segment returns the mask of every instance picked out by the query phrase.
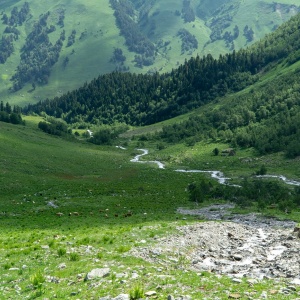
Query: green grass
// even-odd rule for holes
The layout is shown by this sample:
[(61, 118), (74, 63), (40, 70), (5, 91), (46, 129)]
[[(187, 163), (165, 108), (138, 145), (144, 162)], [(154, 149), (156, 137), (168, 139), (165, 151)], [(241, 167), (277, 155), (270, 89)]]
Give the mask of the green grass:
[[(158, 299), (166, 299), (167, 295), (177, 290), (179, 294), (189, 294), (195, 299), (206, 297), (219, 297), (224, 300), (224, 288), (243, 295), (248, 291), (258, 298), (263, 290), (279, 289), (283, 284), (270, 281), (263, 281), (251, 287), (245, 280), (242, 284), (234, 284), (226, 277), (216, 277), (212, 274), (205, 273), (185, 272), (184, 268), (187, 263), (183, 257), (166, 268), (154, 263), (149, 263), (130, 255), (130, 250), (137, 246), (156, 244), (157, 238), (176, 232), (176, 226), (195, 222), (195, 218), (190, 216), (185, 220), (175, 212), (178, 207), (194, 207), (189, 201), (185, 190), (188, 184), (198, 179), (200, 174), (184, 174), (173, 172), (177, 167), (192, 169), (220, 169), (227, 175), (237, 178), (241, 176), (250, 175), (264, 162), (270, 173), (283, 173), (288, 176), (299, 178), (299, 162), (286, 160), (280, 154), (257, 158), (252, 150), (239, 150), (236, 157), (212, 157), (212, 151), (215, 147), (228, 148), (227, 144), (209, 143), (199, 143), (192, 147), (181, 144), (167, 147), (159, 152), (154, 143), (146, 142), (145, 147), (150, 149), (149, 157), (143, 159), (160, 159), (167, 163), (167, 169), (159, 170), (155, 164), (131, 164), (130, 159), (138, 152), (135, 148), (137, 140), (129, 141), (127, 151), (110, 146), (97, 146), (73, 139), (68, 141), (48, 135), (38, 130), (36, 125), (40, 118), (26, 118), (27, 126), (16, 126), (0, 122), (0, 161), (1, 199), (0, 222), (1, 235), (0, 240), (0, 268), (1, 288), (0, 299), (34, 299), (40, 297), (66, 299), (73, 293), (82, 299), (125, 293), (134, 295), (142, 289), (143, 291), (156, 290), (158, 294)], [(103, 284), (94, 289), (89, 287), (97, 281), (87, 282), (83, 280), (87, 272), (101, 267), (109, 267), (112, 275), (101, 280)], [(126, 284), (121, 284), (118, 274), (127, 273)], [(289, 217), (299, 221), (300, 215), (296, 210)], [(139, 279), (130, 279), (133, 271), (138, 271)], [(253, 162), (245, 164), (241, 161), (245, 157), (251, 158)], [(289, 299), (296, 298), (296, 294), (291, 294)], [(132, 215), (125, 217), (129, 210)], [(165, 275), (164, 280), (157, 275)], [(51, 207), (50, 202), (58, 207)], [(58, 212), (64, 215), (58, 216)]]

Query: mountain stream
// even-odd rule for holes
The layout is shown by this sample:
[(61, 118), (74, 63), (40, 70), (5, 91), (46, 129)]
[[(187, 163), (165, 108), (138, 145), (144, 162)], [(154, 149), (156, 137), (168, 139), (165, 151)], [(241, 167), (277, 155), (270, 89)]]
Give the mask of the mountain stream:
[[(288, 220), (278, 220), (274, 218), (267, 218), (255, 213), (244, 215), (232, 214), (230, 209), (234, 208), (234, 204), (222, 204), (196, 209), (190, 209), (178, 208), (177, 213), (185, 215), (192, 215), (208, 221), (178, 227), (178, 233), (158, 239), (156, 245), (147, 247), (143, 246), (132, 249), (130, 253), (149, 261), (158, 261), (162, 264), (178, 262), (178, 258), (183, 255), (189, 260), (188, 268), (197, 271), (210, 271), (216, 274), (225, 275), (235, 278), (248, 277), (258, 279), (266, 278), (279, 279), (286, 278), (290, 283), (300, 285), (300, 239), (300, 232), (294, 232), (296, 223)], [(228, 184), (228, 180), (221, 171), (183, 170), (175, 170), (180, 172), (208, 173), (221, 184)], [(147, 163), (156, 163), (160, 169), (164, 169), (165, 165), (158, 161), (141, 161), (140, 158), (148, 154), (148, 149), (137, 149), (143, 152), (135, 157), (130, 162)], [(277, 178), (291, 185), (300, 186), (300, 182), (288, 179), (284, 176), (266, 175), (258, 178)], [(166, 262), (165, 256), (169, 258), (169, 262)]]

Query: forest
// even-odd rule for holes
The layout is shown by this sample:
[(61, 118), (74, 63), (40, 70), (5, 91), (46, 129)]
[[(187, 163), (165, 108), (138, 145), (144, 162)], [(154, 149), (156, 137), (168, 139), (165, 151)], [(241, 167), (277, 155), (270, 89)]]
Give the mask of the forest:
[(115, 11), (114, 13), (116, 20), (118, 26), (122, 35), (124, 36), (129, 50), (136, 53), (135, 59), (136, 65), (140, 67), (152, 65), (154, 61), (155, 57), (155, 45), (144, 35), (142, 33), (137, 25), (134, 20), (136, 18), (133, 4), (127, 0), (120, 0), (122, 1), (114, 0), (110, 0), (111, 5)]
[(11, 106), (8, 102), (4, 105), (3, 101), (1, 101), (0, 106), (0, 121), (3, 122), (15, 124), (25, 124), (23, 120), (22, 119), (21, 112), (21, 108), (17, 106), (15, 106), (11, 107)]
[[(148, 75), (115, 72), (110, 74), (102, 75), (78, 89), (62, 96), (44, 100), (25, 108), (26, 112), (45, 113), (49, 115), (64, 119), (67, 123), (71, 123), (75, 126), (85, 122), (96, 124), (113, 124), (117, 122), (138, 126), (151, 124), (171, 118), (191, 111), (199, 107), (212, 102), (217, 103), (219, 98), (242, 90), (258, 81), (261, 76), (275, 65), (282, 64), (291, 65), (300, 59), (300, 16), (298, 15), (282, 26), (275, 32), (251, 47), (220, 56), (217, 60), (210, 55), (202, 57), (194, 57), (169, 73)], [(174, 142), (188, 138), (199, 139), (205, 136), (215, 139), (219, 138), (223, 140), (242, 147), (255, 147), (261, 154), (285, 149), (290, 157), (297, 155), (299, 149), (297, 139), (299, 135), (299, 92), (298, 75), (299, 69), (294, 71), (268, 84), (261, 89), (254, 90), (241, 96), (233, 96), (233, 100), (224, 107), (214, 109), (201, 116), (195, 117), (183, 123), (165, 127), (158, 137), (170, 142)]]
[[(56, 30), (55, 25), (47, 26), (47, 21), (51, 13), (49, 12), (40, 16), (39, 21), (35, 24), (31, 33), (27, 36), (25, 44), (22, 48), (21, 53), (21, 61), (15, 73), (12, 77), (13, 85), (12, 90), (15, 91), (20, 90), (26, 83), (30, 82), (33, 84), (33, 88), (38, 84), (47, 84), (51, 72), (51, 68), (58, 60), (65, 36), (64, 30), (61, 34), (59, 38), (54, 45), (50, 42), (49, 35), (52, 32)], [(73, 32), (71, 36), (73, 40)]]

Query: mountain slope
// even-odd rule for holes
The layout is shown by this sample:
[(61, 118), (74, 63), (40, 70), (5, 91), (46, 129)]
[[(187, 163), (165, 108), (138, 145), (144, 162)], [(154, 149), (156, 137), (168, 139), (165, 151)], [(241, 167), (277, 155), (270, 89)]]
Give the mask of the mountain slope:
[[(82, 85), (85, 81), (89, 81), (101, 74), (107, 73), (116, 69), (137, 72), (169, 71), (193, 55), (213, 54), (215, 56), (248, 45), (257, 40), (299, 11), (299, 5), (296, 0), (281, 0), (275, 4), (271, 0), (246, 2), (241, 0), (215, 1), (202, 0), (186, 1), (163, 0), (141, 1), (126, 0), (118, 1), (109, 0), (84, 2), (80, 0), (43, 2), (35, 0), (30, 1), (28, 11), (23, 9), (26, 1), (21, 1), (5, 1), (0, 4), (1, 13), (0, 33), (2, 40), (0, 44), (0, 63), (2, 58), (2, 64), (0, 80), (0, 97), (5, 101), (21, 105), (32, 103), (44, 98), (59, 95)], [(34, 26), (38, 21), (44, 15), (43, 29), (39, 39)], [(28, 42), (36, 41), (36, 55), (29, 55)], [(23, 10), (21, 19), (15, 18)], [(45, 53), (45, 49), (51, 50)]]
[(198, 57), (191, 59), (177, 69), (165, 74), (144, 75), (113, 73), (101, 76), (79, 89), (57, 98), (40, 102), (36, 105), (29, 106), (26, 110), (38, 113), (45, 112), (50, 115), (62, 118), (76, 127), (84, 127), (88, 124), (111, 124), (115, 122), (122, 122), (132, 125), (142, 125), (156, 123), (192, 111), (198, 107), (204, 107), (201, 116), (190, 120), (183, 125), (165, 128), (160, 137), (170, 142), (174, 142), (193, 137), (198, 139), (219, 137), (224, 140), (243, 147), (254, 147), (262, 153), (287, 150), (287, 155), (293, 157), (298, 156), (299, 121), (300, 117), (299, 100), (299, 87), (298, 83), (300, 50), (300, 13), (274, 32), (245, 50), (240, 50), (231, 54), (222, 55), (216, 60), (210, 54), (202, 58)]

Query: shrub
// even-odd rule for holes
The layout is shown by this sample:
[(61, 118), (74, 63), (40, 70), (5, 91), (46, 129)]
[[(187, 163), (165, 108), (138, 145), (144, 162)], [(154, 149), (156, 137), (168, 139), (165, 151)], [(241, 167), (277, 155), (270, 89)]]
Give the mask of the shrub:
[(79, 261), (80, 257), (78, 253), (74, 252), (73, 252), (71, 253), (70, 254), (70, 261)]
[(36, 290), (37, 289), (41, 289), (42, 285), (45, 281), (45, 277), (43, 275), (39, 270), (38, 272), (34, 274), (30, 277), (30, 281)]
[(144, 298), (144, 289), (140, 286), (139, 285), (135, 286), (132, 290), (131, 289), (129, 293), (130, 297), (130, 300), (135, 300)]
[(66, 253), (66, 249), (64, 248), (59, 248), (57, 251), (58, 256), (60, 256), (60, 257), (65, 255)]

